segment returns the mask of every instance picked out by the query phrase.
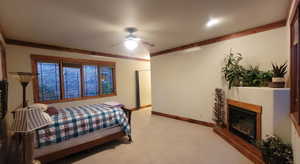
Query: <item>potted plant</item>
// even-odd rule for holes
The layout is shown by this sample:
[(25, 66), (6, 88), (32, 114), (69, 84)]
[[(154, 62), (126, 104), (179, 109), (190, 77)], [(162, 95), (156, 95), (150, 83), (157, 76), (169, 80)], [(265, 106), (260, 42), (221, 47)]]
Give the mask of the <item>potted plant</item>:
[(244, 69), (243, 74), (242, 82), (243, 86), (257, 87), (266, 86), (267, 86), (270, 81), (271, 83), (272, 77), (272, 72), (268, 71), (261, 71), (259, 68), (259, 66), (251, 66), (251, 64), (248, 68)]
[(260, 149), (263, 156), (263, 159), (266, 164), (293, 164), (293, 153), (291, 145), (287, 144), (286, 144), (279, 138), (280, 137), (267, 135), (266, 139), (262, 140), (262, 141), (257, 143), (257, 147)]
[(222, 69), (222, 71), (224, 74), (225, 79), (228, 83), (229, 87), (229, 89), (233, 86), (240, 86), (241, 78), (242, 80), (243, 67), (239, 64), (242, 59), (242, 55), (239, 53), (235, 54), (230, 51), (230, 53), (225, 59), (225, 65)]
[(272, 69), (273, 75), (272, 80), (271, 87), (276, 88), (283, 88), (285, 84), (285, 80), (284, 77), (287, 72), (287, 63), (285, 63), (281, 65), (273, 64), (272, 65)]

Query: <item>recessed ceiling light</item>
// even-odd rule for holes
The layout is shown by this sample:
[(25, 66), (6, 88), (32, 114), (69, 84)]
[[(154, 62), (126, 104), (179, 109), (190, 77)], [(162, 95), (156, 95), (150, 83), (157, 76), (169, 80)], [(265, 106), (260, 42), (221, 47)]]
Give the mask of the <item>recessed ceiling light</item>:
[(206, 26), (209, 27), (211, 27), (219, 23), (221, 21), (218, 19), (211, 19), (207, 22)]

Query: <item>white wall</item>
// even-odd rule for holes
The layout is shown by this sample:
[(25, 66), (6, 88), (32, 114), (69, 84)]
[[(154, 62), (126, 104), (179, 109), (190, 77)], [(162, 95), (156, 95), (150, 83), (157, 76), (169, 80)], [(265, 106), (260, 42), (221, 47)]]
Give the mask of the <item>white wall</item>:
[(221, 69), (224, 63), (225, 54), (228, 54), (231, 48), (235, 51), (243, 54), (243, 65), (258, 65), (263, 69), (270, 68), (271, 63), (274, 62), (282, 63), (288, 60), (288, 45), (287, 28), (285, 27), (258, 33), (216, 43), (200, 47), (202, 49), (192, 52), (182, 51), (164, 55), (153, 57), (151, 59), (152, 97), (153, 110), (155, 111), (211, 122), (212, 120), (212, 111), (214, 95), (214, 89), (218, 87), (226, 88), (221, 71)]
[[(42, 49), (11, 45), (7, 45), (7, 62), (8, 72), (17, 72), (21, 71), (26, 72), (31, 72), (31, 62), (30, 55), (33, 54), (52, 56), (57, 56), (80, 59), (82, 59), (112, 61), (116, 62), (116, 82), (117, 96), (112, 97), (91, 99), (79, 101), (75, 101), (63, 103), (53, 104), (59, 106), (68, 106), (93, 103), (98, 103), (111, 100), (118, 101), (124, 104), (130, 108), (135, 107), (135, 103), (136, 99), (135, 94), (135, 71), (137, 70), (150, 69), (150, 62), (141, 61), (124, 59), (105, 57), (96, 56), (65, 52)], [(8, 74), (9, 86), (9, 93), (8, 102), (10, 110), (14, 109), (19, 106), (22, 102), (22, 91), (21, 86), (18, 81), (9, 75)], [(30, 83), (27, 88), (27, 99), (32, 102), (33, 100), (33, 92), (32, 83)]]

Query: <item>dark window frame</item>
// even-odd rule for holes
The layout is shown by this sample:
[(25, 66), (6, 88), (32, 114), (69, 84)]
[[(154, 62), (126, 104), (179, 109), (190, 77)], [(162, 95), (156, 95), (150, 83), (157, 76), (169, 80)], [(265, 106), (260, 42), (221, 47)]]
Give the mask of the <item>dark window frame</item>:
[[(92, 60), (80, 59), (79, 59), (60, 57), (47, 56), (41, 55), (32, 54), (31, 57), (32, 71), (35, 75), (37, 72), (37, 63), (40, 62), (55, 62), (59, 63), (60, 83), (60, 99), (58, 100), (42, 101), (39, 100), (39, 83), (37, 77), (33, 77), (33, 90), (34, 102), (37, 103), (43, 103), (47, 104), (54, 103), (66, 102), (73, 101), (89, 99), (106, 97), (117, 96), (116, 81), (116, 62)], [(97, 65), (99, 69), (99, 67), (110, 67), (112, 68), (113, 88), (113, 92), (110, 94), (102, 94), (99, 92), (99, 95), (95, 96), (85, 96), (84, 85), (83, 65)], [(81, 69), (81, 96), (77, 98), (65, 98), (64, 93), (64, 84), (63, 69), (63, 65), (66, 63), (70, 63), (76, 65), (80, 65)], [(100, 84), (99, 86), (99, 90), (100, 90)]]
[[(299, 42), (300, 36), (300, 13), (299, 6), (297, 3), (297, 8), (293, 16), (292, 15), (292, 20), (290, 24), (290, 86), (291, 90), (290, 97), (290, 113), (291, 119), (299, 135), (300, 135), (300, 46)], [(296, 22), (297, 20), (298, 26), (298, 36), (295, 35), (295, 30), (294, 26)], [(298, 41), (296, 45), (294, 40), (297, 36), (298, 37)]]

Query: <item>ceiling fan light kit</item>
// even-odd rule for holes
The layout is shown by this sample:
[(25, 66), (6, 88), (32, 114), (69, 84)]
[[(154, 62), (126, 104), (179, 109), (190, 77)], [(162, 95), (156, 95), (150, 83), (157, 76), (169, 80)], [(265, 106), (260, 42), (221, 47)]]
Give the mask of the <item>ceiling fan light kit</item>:
[(148, 42), (143, 41), (142, 39), (133, 34), (138, 31), (138, 29), (134, 27), (127, 27), (129, 28), (125, 28), (125, 30), (128, 34), (125, 39), (124, 42), (124, 44), (125, 48), (132, 51), (138, 47), (140, 43), (147, 45), (151, 47), (154, 47), (154, 45)]
[(133, 50), (137, 48), (138, 46), (138, 41), (137, 41), (133, 39), (127, 39), (124, 41), (124, 45), (127, 49), (132, 51)]

